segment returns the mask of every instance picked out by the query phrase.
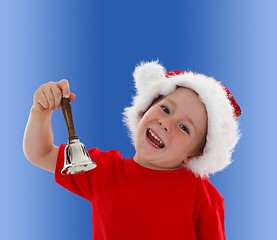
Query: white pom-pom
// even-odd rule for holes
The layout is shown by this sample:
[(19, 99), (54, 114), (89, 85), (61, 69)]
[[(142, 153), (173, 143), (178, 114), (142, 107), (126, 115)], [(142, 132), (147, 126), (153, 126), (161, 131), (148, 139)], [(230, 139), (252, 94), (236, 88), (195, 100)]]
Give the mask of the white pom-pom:
[(148, 85), (153, 83), (165, 77), (166, 70), (165, 69), (158, 61), (153, 61), (149, 62), (143, 62), (135, 68), (133, 75), (135, 81), (135, 85), (138, 92), (142, 92), (143, 90), (147, 88)]

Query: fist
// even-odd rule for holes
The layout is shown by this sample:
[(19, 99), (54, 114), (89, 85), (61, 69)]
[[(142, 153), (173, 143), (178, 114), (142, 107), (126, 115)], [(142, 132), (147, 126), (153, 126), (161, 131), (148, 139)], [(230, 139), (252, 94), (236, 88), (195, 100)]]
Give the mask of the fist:
[(40, 86), (35, 93), (34, 96), (33, 108), (34, 108), (39, 111), (52, 111), (60, 108), (60, 105), (62, 96), (69, 98), (71, 102), (72, 101), (76, 98), (75, 94), (70, 92), (70, 88), (68, 80), (64, 79), (57, 82), (48, 82)]

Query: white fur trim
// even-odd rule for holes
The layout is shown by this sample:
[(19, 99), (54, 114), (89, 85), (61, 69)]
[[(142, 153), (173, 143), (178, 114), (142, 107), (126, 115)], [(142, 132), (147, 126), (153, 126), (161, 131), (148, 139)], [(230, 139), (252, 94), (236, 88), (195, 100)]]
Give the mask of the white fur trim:
[(137, 66), (133, 74), (136, 86), (137, 94), (133, 99), (132, 106), (124, 109), (124, 121), (129, 129), (131, 138), (134, 143), (136, 129), (140, 119), (141, 113), (147, 110), (155, 98), (161, 95), (167, 95), (175, 90), (177, 86), (187, 87), (197, 92), (201, 101), (205, 104), (208, 117), (207, 141), (204, 150), (203, 155), (191, 159), (187, 166), (193, 172), (197, 175), (204, 177), (222, 170), (228, 166), (232, 162), (231, 157), (234, 148), (240, 137), (237, 120), (234, 116), (234, 111), (223, 87), (214, 79), (201, 74), (197, 74), (191, 72), (179, 75), (172, 76), (168, 78), (165, 75), (166, 72), (163, 66), (156, 62), (148, 62)]
[(150, 62), (142, 63), (135, 68), (135, 72), (134, 70), (133, 76), (135, 80), (135, 85), (138, 93), (139, 93), (147, 89), (149, 84), (153, 84), (154, 83), (160, 79), (165, 77), (166, 70), (165, 70), (163, 66), (159, 65), (157, 61), (152, 61), (154, 62)]

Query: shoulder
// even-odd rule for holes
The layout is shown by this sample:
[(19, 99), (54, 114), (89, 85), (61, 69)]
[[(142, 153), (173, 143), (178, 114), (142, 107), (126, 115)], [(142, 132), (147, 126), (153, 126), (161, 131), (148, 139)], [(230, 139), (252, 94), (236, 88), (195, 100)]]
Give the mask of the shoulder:
[(189, 169), (185, 169), (185, 173), (183, 178), (181, 179), (185, 187), (191, 191), (195, 197), (197, 202), (202, 202), (207, 201), (213, 203), (221, 204), (224, 200), (223, 196), (221, 194), (218, 190), (210, 181), (208, 177), (201, 177), (197, 175), (196, 175)]
[(218, 190), (210, 181), (208, 178), (198, 178), (197, 181), (197, 185), (198, 193), (203, 202), (207, 202), (206, 203), (211, 206), (217, 207), (221, 206), (224, 202), (224, 198)]
[(216, 187), (213, 185), (208, 177), (200, 177), (199, 175), (195, 175), (190, 169), (185, 169), (186, 171), (186, 176), (185, 181), (189, 181), (189, 183), (195, 186), (196, 190), (202, 193), (203, 194), (213, 195), (215, 197), (219, 198), (223, 198), (222, 196)]
[(110, 150), (104, 151), (100, 150), (97, 148), (92, 148), (88, 150), (88, 152), (92, 159), (97, 165), (97, 166), (94, 172), (104, 172), (108, 173), (113, 172), (117, 169), (120, 169), (124, 159), (121, 154), (118, 150)]
[(95, 160), (102, 159), (122, 159), (122, 157), (121, 153), (117, 150), (113, 150), (103, 151), (97, 148), (92, 148), (88, 150), (88, 152), (90, 155), (90, 156), (95, 158)]

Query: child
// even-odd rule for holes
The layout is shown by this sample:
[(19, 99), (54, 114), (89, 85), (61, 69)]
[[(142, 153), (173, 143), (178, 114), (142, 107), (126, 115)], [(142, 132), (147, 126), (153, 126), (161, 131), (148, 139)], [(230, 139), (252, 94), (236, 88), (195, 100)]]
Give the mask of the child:
[(225, 239), (224, 221), (224, 201), (222, 196), (208, 180), (208, 175), (222, 170), (231, 163), (231, 154), (239, 138), (237, 119), (241, 113), (240, 108), (228, 89), (212, 78), (199, 74), (178, 71), (166, 72), (163, 66), (156, 62), (149, 62), (138, 65), (134, 72), (134, 76), (137, 92), (131, 107), (124, 109), (124, 120), (129, 129), (136, 152), (133, 158), (129, 159), (122, 157), (120, 153), (114, 150), (103, 152), (95, 148), (89, 149), (89, 154), (97, 164), (96, 168), (90, 171), (74, 175), (64, 175), (60, 174), (64, 161), (64, 153), (65, 143), (58, 147), (53, 144), (53, 137), (50, 124), (52, 111), (59, 108), (61, 96), (70, 97), (71, 101), (76, 97), (69, 89), (69, 84), (65, 79), (58, 82), (50, 82), (43, 85), (36, 91), (24, 137), (24, 151), (27, 158), (34, 164), (49, 171), (54, 172), (56, 181), (69, 190), (91, 201), (93, 213), (93, 239), (118, 240), (162, 240), (185, 240), (199, 239), (206, 240), (220, 240)]

